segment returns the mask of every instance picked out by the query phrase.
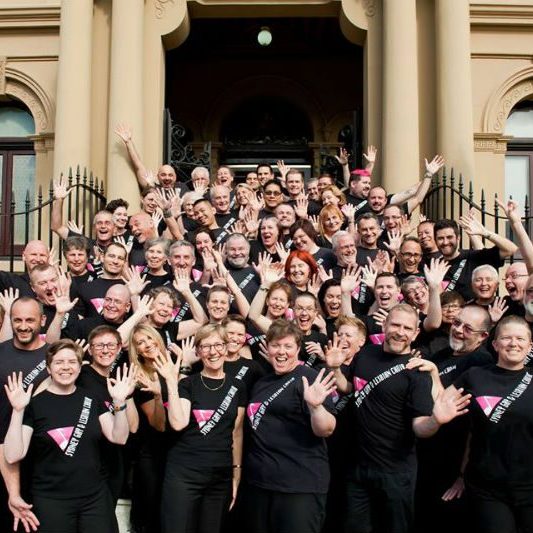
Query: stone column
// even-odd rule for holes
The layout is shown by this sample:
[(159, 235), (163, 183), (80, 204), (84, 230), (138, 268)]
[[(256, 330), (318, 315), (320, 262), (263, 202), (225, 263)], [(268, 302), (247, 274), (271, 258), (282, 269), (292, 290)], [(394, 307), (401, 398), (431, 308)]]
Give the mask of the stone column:
[(418, 95), (417, 39), (416, 0), (383, 0), (383, 96), (382, 133), (383, 145), (380, 149), (380, 154), (383, 160), (382, 184), (389, 193), (397, 192), (416, 182), (419, 177), (420, 162), (419, 158)]
[(130, 202), (132, 214), (138, 209), (139, 197), (137, 182), (128, 158), (128, 154), (122, 141), (115, 135), (114, 130), (118, 123), (123, 122), (131, 126), (135, 145), (142, 159), (143, 156), (143, 106), (144, 0), (113, 0), (112, 12), (109, 114), (107, 179), (106, 192), (107, 199), (122, 198)]
[(56, 106), (54, 160), (54, 177), (61, 173), (68, 174), (68, 167), (72, 166), (74, 171), (77, 164), (83, 167), (90, 164), (91, 98), (91, 69), (93, 0), (62, 0), (61, 5), (61, 12)]
[(468, 179), (474, 179), (474, 159), (471, 68), (470, 51), (470, 20), (468, 0), (435, 0), (436, 51), (437, 103), (437, 149), (446, 159), (447, 166), (453, 167), (457, 173), (461, 172)]

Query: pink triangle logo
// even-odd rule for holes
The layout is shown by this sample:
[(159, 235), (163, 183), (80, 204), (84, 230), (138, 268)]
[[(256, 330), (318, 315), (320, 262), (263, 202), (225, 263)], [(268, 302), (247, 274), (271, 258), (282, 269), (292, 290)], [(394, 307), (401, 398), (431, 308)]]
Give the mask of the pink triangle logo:
[(65, 450), (72, 435), (74, 428), (73, 426), (71, 427), (66, 427), (54, 429), (47, 431), (47, 432), (61, 449), (61, 450)]
[(92, 302), (91, 303), (99, 314), (102, 312), (103, 308), (104, 298), (94, 298), (90, 300)]
[(489, 396), (480, 396), (475, 398), (476, 400), (486, 416), (490, 416), (495, 406), (501, 401), (501, 397)]
[(356, 376), (355, 376), (353, 380), (354, 388), (355, 386), (356, 391), (359, 391), (363, 389), (364, 387), (368, 382), (365, 380)]
[(384, 333), (379, 333), (381, 334), (373, 334), (369, 336), (369, 338), (372, 343), (373, 344), (378, 345), (382, 345), (384, 342), (385, 337)]
[(253, 422), (254, 417), (259, 408), (260, 408), (261, 404), (262, 403), (259, 402), (255, 403), (250, 403), (247, 407), (247, 414), (250, 420), (250, 422)]
[(193, 413), (195, 417), (200, 428), (202, 428), (205, 424), (210, 419), (214, 412), (214, 410), (199, 410), (193, 409)]

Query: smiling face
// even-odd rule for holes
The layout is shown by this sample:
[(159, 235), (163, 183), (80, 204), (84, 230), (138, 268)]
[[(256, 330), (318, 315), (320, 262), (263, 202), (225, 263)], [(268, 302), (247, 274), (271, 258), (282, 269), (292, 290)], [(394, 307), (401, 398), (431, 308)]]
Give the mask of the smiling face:
[(267, 247), (271, 247), (275, 245), (279, 238), (279, 230), (276, 221), (269, 219), (264, 219), (261, 224), (260, 234), (263, 244)]
[(422, 258), (422, 249), (419, 243), (415, 241), (408, 240), (403, 242), (400, 248), (399, 258), (400, 272), (404, 273), (413, 274), (419, 272), (419, 268)]
[(289, 272), (289, 281), (297, 287), (302, 287), (306, 286), (310, 279), (311, 270), (308, 264), (295, 256), (290, 263)]
[(158, 206), (157, 204), (155, 192), (147, 192), (147, 194), (141, 198), (141, 207), (143, 211), (151, 215), (155, 212)]
[(158, 171), (157, 177), (160, 184), (163, 188), (174, 188), (176, 183), (176, 178), (177, 180), (176, 174), (172, 166), (168, 165), (162, 165)]
[(115, 223), (116, 228), (122, 230), (126, 228), (128, 221), (128, 215), (126, 207), (121, 206), (116, 208), (112, 214), (112, 218), (114, 225)]
[(148, 360), (154, 360), (160, 353), (160, 348), (158, 340), (143, 331), (137, 331), (133, 336), (133, 342), (137, 352), (138, 356)]
[(343, 235), (337, 238), (336, 245), (334, 251), (338, 260), (339, 266), (354, 266), (356, 262), (356, 246), (352, 235)]
[(305, 334), (311, 330), (313, 323), (317, 316), (318, 312), (315, 300), (309, 296), (303, 295), (296, 298), (294, 306), (294, 313), (297, 325)]
[(290, 196), (294, 198), (298, 197), (303, 191), (304, 187), (304, 182), (302, 174), (298, 172), (292, 172), (287, 175), (286, 180), (286, 186)]
[(113, 364), (120, 352), (121, 348), (121, 343), (117, 341), (116, 336), (111, 333), (104, 333), (93, 338), (88, 350), (92, 358), (92, 366), (104, 373), (108, 371)]
[(531, 333), (529, 328), (523, 324), (510, 322), (501, 326), (498, 331), (497, 335), (493, 342), (493, 346), (498, 355), (498, 366), (511, 370), (518, 370), (523, 368), (525, 359), (531, 349)]
[(274, 174), (270, 168), (271, 167), (265, 166), (259, 166), (257, 169), (257, 173), (258, 179), (261, 184), (262, 185), (268, 181), (272, 179), (274, 179)]
[(80, 249), (72, 248), (65, 252), (65, 260), (66, 260), (69, 272), (74, 276), (78, 276), (84, 274), (87, 269), (88, 256), (85, 249)]
[(358, 180), (352, 180), (350, 183), (350, 193), (357, 198), (363, 199), (367, 199), (371, 188), (371, 180), (370, 176), (360, 176)]
[(152, 307), (153, 311), (150, 315), (150, 320), (156, 328), (161, 328), (172, 319), (174, 310), (174, 303), (171, 297), (167, 294), (163, 293), (159, 293), (153, 300)]
[(450, 331), (449, 342), (452, 349), (457, 353), (469, 353), (477, 349), (481, 344), (488, 334), (484, 329), (484, 317), (486, 313), (475, 307), (467, 306), (459, 311), (451, 326)]
[(499, 282), (498, 276), (494, 276), (496, 275), (488, 269), (479, 269), (472, 278), (472, 291), (477, 301), (483, 303), (492, 302), (496, 294)]
[(286, 204), (282, 204), (277, 206), (275, 210), (275, 214), (281, 226), (284, 231), (288, 231), (292, 225), (296, 220), (296, 215), (294, 209), (291, 205)]
[(338, 334), (339, 344), (345, 356), (344, 364), (349, 364), (353, 358), (359, 351), (365, 342), (365, 336), (359, 328), (347, 324), (343, 324), (338, 329), (337, 336)]
[(392, 276), (384, 276), (377, 279), (375, 285), (374, 294), (379, 307), (385, 310), (389, 310), (398, 303), (398, 297), (400, 293), (400, 289), (397, 284), (395, 278)]
[(314, 241), (300, 228), (295, 231), (293, 238), (293, 243), (297, 250), (311, 252), (311, 251), (315, 245)]
[(170, 263), (173, 269), (177, 268), (186, 270), (190, 273), (194, 264), (195, 260), (195, 256), (193, 251), (190, 246), (183, 245), (172, 248), (169, 258)]
[(272, 366), (275, 373), (279, 375), (286, 374), (295, 369), (298, 364), (298, 354), (301, 348), (292, 334), (278, 339), (275, 339), (268, 343), (267, 348), (268, 358)]
[(104, 272), (112, 276), (119, 276), (122, 272), (127, 260), (127, 254), (122, 246), (118, 246), (111, 244), (106, 249), (102, 258), (102, 264)]
[(416, 314), (400, 309), (396, 309), (391, 311), (388, 315), (383, 328), (385, 336), (384, 345), (385, 351), (398, 355), (410, 353), (411, 348), (411, 344), (415, 339), (419, 331), (418, 326), (418, 319)]
[(243, 268), (248, 264), (250, 248), (248, 241), (243, 237), (238, 237), (229, 238), (226, 244), (226, 260), (229, 266), (233, 268)]
[(14, 342), (17, 347), (24, 349), (31, 349), (31, 345), (38, 341), (41, 328), (45, 324), (46, 316), (41, 314), (39, 306), (36, 301), (19, 301), (13, 304), (11, 311), (11, 325), (13, 330)]
[(153, 220), (149, 214), (145, 212), (141, 212), (136, 214), (130, 218), (130, 227), (131, 231), (135, 238), (139, 243), (143, 243), (147, 240), (152, 238), (156, 236), (156, 233)]
[(399, 230), (402, 216), (400, 210), (398, 206), (388, 206), (383, 212), (383, 222), (385, 227), (387, 231)]
[(269, 183), (265, 188), (263, 192), (263, 196), (266, 207), (272, 210), (283, 201), (283, 197), (282, 192), (280, 186), (276, 183)]
[(387, 197), (386, 192), (383, 188), (379, 187), (374, 187), (369, 191), (368, 198), (368, 202), (371, 208), (374, 213), (380, 214), (387, 205)]
[(458, 238), (453, 229), (454, 228), (442, 228), (437, 231), (435, 235), (435, 241), (439, 251), (440, 251), (444, 258), (453, 258), (453, 257), (457, 251), (459, 243)]
[(259, 189), (260, 185), (260, 184), (257, 173), (255, 172), (248, 172), (246, 176), (246, 183), (255, 191)]
[(217, 171), (215, 181), (216, 185), (223, 185), (227, 187), (231, 188), (233, 181), (233, 177), (231, 172), (228, 167), (220, 167)]
[(339, 317), (341, 310), (341, 286), (332, 286), (327, 289), (324, 298), (324, 304), (325, 310), (328, 316), (334, 318)]
[(195, 241), (195, 246), (198, 253), (200, 254), (204, 251), (211, 251), (213, 247), (213, 242), (209, 234), (201, 232), (196, 234)]
[(415, 306), (417, 309), (424, 310), (429, 300), (429, 293), (427, 285), (420, 278), (420, 280), (409, 284), (404, 290), (404, 292), (407, 302)]
[(217, 213), (224, 214), (228, 212), (230, 208), (230, 191), (228, 187), (222, 186), (217, 186), (212, 189), (211, 201), (216, 210)]
[(109, 288), (106, 293), (104, 298), (102, 314), (106, 321), (117, 324), (122, 323), (126, 314), (129, 310), (131, 305), (130, 294), (128, 290), (124, 285), (116, 284)]
[(28, 271), (31, 272), (35, 266), (44, 264), (48, 263), (49, 257), (49, 252), (48, 248), (44, 242), (36, 240), (28, 242), (28, 243), (25, 247), (22, 256), (22, 258)]
[(113, 222), (113, 216), (111, 213), (102, 211), (96, 214), (93, 221), (93, 224), (96, 235), (97, 240), (100, 242), (107, 242), (112, 239), (115, 226)]
[(225, 341), (219, 334), (215, 333), (203, 339), (196, 348), (197, 355), (202, 361), (203, 367), (215, 372), (219, 370), (223, 367), (227, 351), (227, 347)]
[(373, 218), (368, 219), (360, 219), (357, 224), (358, 230), (361, 237), (361, 243), (364, 247), (369, 248), (375, 248), (380, 232), (378, 221)]
[(164, 245), (159, 243), (151, 246), (145, 251), (145, 257), (148, 267), (153, 270), (158, 270), (162, 268), (167, 262), (167, 257)]
[(210, 227), (215, 224), (215, 214), (216, 210), (206, 199), (205, 201), (197, 202), (193, 208), (195, 220), (199, 223), (200, 226)]
[(63, 388), (73, 386), (81, 371), (81, 364), (75, 352), (69, 348), (65, 348), (58, 351), (53, 357), (47, 368), (53, 383)]
[(55, 304), (59, 281), (57, 271), (51, 266), (41, 271), (35, 271), (31, 272), (30, 283), (38, 301), (45, 305), (54, 306)]
[(322, 224), (324, 231), (329, 237), (341, 229), (343, 221), (339, 215), (335, 213), (329, 213), (322, 216), (321, 217)]
[(516, 302), (522, 302), (525, 293), (525, 289), (528, 277), (527, 267), (526, 267), (525, 263), (519, 262), (515, 262), (508, 267), (504, 277), (505, 287), (510, 298), (512, 300)]
[(246, 329), (244, 325), (239, 322), (234, 321), (230, 321), (225, 325), (226, 334), (228, 339), (227, 350), (228, 356), (236, 356), (246, 343)]
[(285, 291), (281, 289), (274, 289), (271, 293), (266, 299), (267, 311), (269, 318), (274, 319), (283, 317), (289, 306), (289, 301), (287, 295)]
[(318, 180), (314, 179), (313, 180), (308, 182), (307, 187), (307, 191), (309, 199), (310, 200), (316, 201), (320, 201), (320, 196), (318, 188)]
[(338, 207), (340, 203), (340, 199), (330, 190), (324, 190), (321, 196), (323, 206), (329, 205), (333, 205), (337, 207)]
[(431, 222), (423, 222), (418, 225), (417, 231), (417, 235), (423, 250), (428, 252), (436, 250), (436, 245), (434, 237), (434, 232), (433, 228), (434, 224)]
[(228, 294), (224, 291), (215, 291), (210, 293), (208, 299), (206, 303), (208, 314), (211, 322), (219, 323), (226, 318), (229, 311), (230, 305), (230, 299)]

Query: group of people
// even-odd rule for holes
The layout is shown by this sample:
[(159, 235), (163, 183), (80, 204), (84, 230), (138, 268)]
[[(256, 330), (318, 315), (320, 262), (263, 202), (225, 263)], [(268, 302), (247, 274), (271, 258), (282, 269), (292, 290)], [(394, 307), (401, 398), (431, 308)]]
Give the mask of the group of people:
[[(171, 165), (162, 165), (155, 176), (144, 166), (126, 125), (115, 130), (123, 141), (141, 189), (141, 208), (132, 212), (124, 199), (113, 199), (95, 215), (89, 237), (72, 221), (63, 221), (63, 201), (71, 192), (62, 178), (55, 181), (51, 225), (61, 240), (65, 269), (42, 241), (29, 241), (22, 252), (25, 273), (0, 272), (0, 305), (3, 315), (0, 337), (0, 465), (5, 487), (1, 527), (41, 533), (118, 532), (114, 509), (121, 495), (131, 498), (131, 531), (138, 533), (215, 533), (241, 529), (255, 533), (300, 532), (396, 533), (453, 531), (513, 533), (533, 531), (532, 395), (533, 247), (514, 201), (502, 205), (517, 243), (486, 229), (470, 211), (455, 221), (411, 217), (445, 160), (440, 155), (425, 161), (425, 174), (409, 189), (393, 193), (371, 183), (377, 149), (368, 147), (365, 168), (351, 170), (348, 153), (342, 148), (337, 158), (343, 170), (343, 184), (327, 174), (305, 181), (302, 172), (277, 161), (278, 174), (265, 162), (236, 185), (233, 169), (222, 165), (211, 177), (207, 168), (195, 168), (188, 183), (179, 182)], [(501, 267), (506, 294), (499, 296)], [(461, 249), (461, 231), (470, 241)]]

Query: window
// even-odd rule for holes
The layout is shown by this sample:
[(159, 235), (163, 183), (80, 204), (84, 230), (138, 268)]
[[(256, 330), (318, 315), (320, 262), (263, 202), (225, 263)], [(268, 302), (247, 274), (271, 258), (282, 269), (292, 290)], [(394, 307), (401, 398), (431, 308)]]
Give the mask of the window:
[[(6, 255), (10, 254), (11, 231), (11, 219), (8, 215), (11, 210), (12, 202), (15, 202), (15, 208), (17, 212), (25, 210), (26, 191), (30, 191), (30, 202), (33, 207), (35, 200), (35, 154), (32, 141), (27, 138), (35, 133), (34, 117), (23, 107), (11, 102), (0, 108), (0, 193), (2, 220), (0, 228), (0, 255)], [(16, 253), (20, 253), (21, 248), (25, 241), (25, 219), (22, 215), (15, 217), (14, 240), (16, 247)], [(33, 235), (33, 217), (29, 217), (29, 236)]]

